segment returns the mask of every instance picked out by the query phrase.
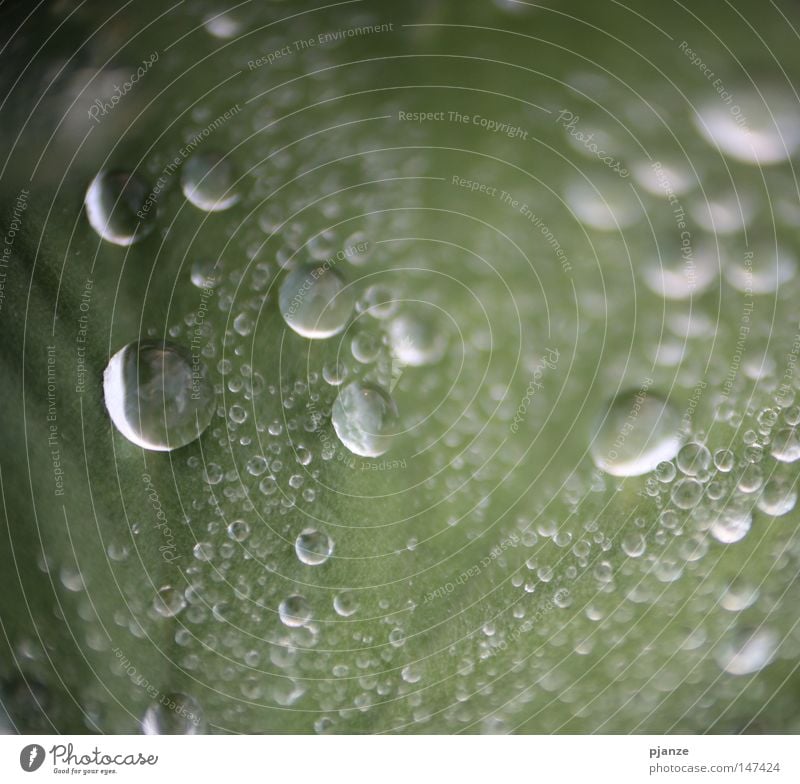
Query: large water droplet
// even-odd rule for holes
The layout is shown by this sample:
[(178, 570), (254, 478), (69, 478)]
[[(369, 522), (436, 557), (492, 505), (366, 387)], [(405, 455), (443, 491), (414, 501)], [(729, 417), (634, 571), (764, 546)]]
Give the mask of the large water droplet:
[(195, 206), (202, 210), (210, 212), (228, 209), (238, 201), (239, 195), (231, 190), (234, 178), (232, 166), (229, 160), (216, 153), (202, 153), (194, 156), (184, 164), (181, 174), (181, 186), (185, 197)]
[(87, 189), (84, 202), (89, 223), (101, 238), (118, 245), (128, 246), (148, 235), (155, 226), (155, 206), (149, 202), (150, 192), (148, 187), (141, 178), (128, 172), (112, 171), (102, 171), (94, 178)]
[(164, 341), (146, 340), (129, 344), (112, 356), (104, 372), (103, 384), (105, 403), (113, 424), (128, 440), (146, 449), (157, 451), (169, 451), (183, 446), (197, 439), (209, 425), (214, 411), (214, 392), (201, 359), (178, 346)]
[(590, 449), (591, 456), (599, 469), (616, 476), (637, 476), (653, 471), (660, 462), (674, 458), (681, 446), (680, 417), (671, 405), (662, 399), (645, 391), (630, 391), (617, 396), (609, 405), (596, 430)]
[(343, 280), (335, 270), (326, 266), (300, 265), (288, 273), (280, 287), (279, 302), (281, 313), (288, 326), (303, 337), (320, 339), (332, 336), (343, 330), (354, 308), (354, 296), (351, 287), (346, 287)]
[(374, 384), (359, 382), (353, 382), (342, 389), (333, 405), (332, 414), (332, 424), (337, 435), (344, 446), (355, 454), (366, 457), (376, 457), (382, 455), (389, 449), (392, 433), (399, 417), (394, 401), (384, 390)]
[(328, 560), (333, 551), (334, 544), (328, 535), (314, 528), (307, 528), (298, 535), (295, 544), (295, 549), (298, 559), (302, 562), (308, 565), (318, 565), (323, 563)]
[(149, 735), (188, 735), (201, 734), (205, 732), (205, 722), (201, 708), (195, 699), (185, 694), (180, 693), (162, 694), (159, 701), (152, 704), (146, 711), (141, 721), (142, 733)]

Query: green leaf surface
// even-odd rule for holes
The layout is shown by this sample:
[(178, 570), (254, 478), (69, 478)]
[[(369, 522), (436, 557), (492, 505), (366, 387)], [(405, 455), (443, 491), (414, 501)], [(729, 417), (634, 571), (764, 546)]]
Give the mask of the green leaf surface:
[[(0, 195), (7, 254), (3, 263), (0, 487), (2, 498), (0, 693), (9, 731), (130, 733), (145, 730), (229, 732), (791, 732), (799, 730), (796, 463), (774, 457), (800, 417), (794, 405), (798, 278), (797, 97), (786, 75), (800, 67), (791, 5), (687, 9), (678, 4), (532, 6), (524, 3), (348, 3), (322, 8), (284, 2), (246, 3), (224, 13), (211, 3), (54, 4), (24, 20), (7, 10), (8, 44), (0, 57), (4, 103)], [(143, 451), (114, 428), (104, 402), (103, 371), (115, 351), (148, 338), (199, 350), (215, 390), (216, 412), (201, 438), (170, 452)], [(688, 453), (640, 476), (614, 476), (597, 468), (597, 447), (624, 452), (628, 430), (596, 431), (613, 398), (645, 388), (644, 399), (668, 402), (661, 420), (639, 422), (656, 439), (672, 411), (684, 441), (705, 443), (711, 463), (688, 466)], [(326, 258), (358, 302), (343, 333), (311, 341), (288, 329), (277, 300), (286, 269)], [(402, 424), (387, 453), (370, 459), (350, 453), (330, 423), (339, 387), (329, 382), (336, 366), (390, 391)], [(102, 240), (88, 221), (83, 199), (92, 177), (102, 170), (134, 172), (153, 192), (153, 231), (129, 247)], [(750, 129), (782, 130), (789, 158), (759, 167), (726, 152), (703, 136), (696, 120), (741, 105)], [(237, 203), (223, 211), (203, 212), (181, 190), (188, 161), (224, 155)], [(423, 319), (443, 352), (432, 364), (409, 364), (389, 349), (392, 325), (402, 313)], [(309, 528), (331, 537), (333, 554), (315, 566), (298, 558), (296, 539)], [(653, 273), (690, 276), (691, 298), (661, 297)], [(667, 180), (690, 183), (667, 199), (652, 163), (672, 164)], [(191, 273), (220, 262), (214, 290), (198, 288)], [(358, 231), (368, 244), (368, 258), (340, 259)], [(686, 230), (695, 267), (681, 265)]]

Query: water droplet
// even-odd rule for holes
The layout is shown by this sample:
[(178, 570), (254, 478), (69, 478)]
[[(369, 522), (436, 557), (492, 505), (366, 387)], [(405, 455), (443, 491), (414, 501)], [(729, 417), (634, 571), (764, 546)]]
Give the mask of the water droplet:
[(390, 396), (378, 386), (369, 383), (353, 382), (342, 389), (337, 397), (332, 409), (332, 424), (337, 435), (344, 446), (355, 454), (366, 457), (376, 457), (385, 453), (390, 447), (392, 431), (398, 420), (398, 413), (394, 402)]
[(762, 628), (751, 633), (749, 630), (735, 631), (731, 640), (721, 646), (716, 653), (717, 662), (722, 669), (732, 675), (745, 675), (758, 672), (771, 662), (776, 652), (779, 637), (770, 629)]
[(591, 455), (598, 468), (614, 476), (637, 476), (653, 471), (660, 462), (672, 459), (677, 453), (681, 443), (680, 429), (681, 419), (670, 404), (658, 397), (642, 391), (624, 393), (616, 397), (609, 405), (596, 430), (590, 449)]
[(336, 596), (333, 601), (334, 609), (339, 616), (348, 617), (356, 613), (358, 609), (358, 601), (355, 593), (348, 591), (344, 591)]
[(333, 552), (334, 544), (328, 535), (314, 528), (307, 528), (298, 535), (295, 544), (295, 549), (298, 559), (302, 562), (308, 565), (317, 565), (325, 563)]
[(744, 538), (749, 531), (752, 524), (752, 513), (747, 507), (731, 502), (717, 512), (710, 529), (711, 534), (720, 542), (724, 544), (729, 544), (737, 542)]
[(711, 455), (708, 449), (703, 445), (695, 442), (691, 442), (686, 444), (679, 450), (676, 462), (678, 467), (683, 474), (694, 477), (707, 470), (711, 462)]
[(205, 722), (202, 711), (196, 700), (185, 694), (179, 693), (161, 694), (159, 701), (152, 704), (146, 711), (141, 721), (142, 733), (149, 735), (186, 735), (203, 734), (205, 730)]
[(203, 289), (210, 288), (214, 288), (220, 280), (222, 272), (222, 265), (221, 261), (207, 258), (202, 258), (197, 260), (192, 264), (190, 276), (193, 284), (197, 287)]
[(199, 437), (209, 425), (214, 411), (214, 393), (204, 365), (200, 359), (179, 346), (163, 341), (146, 340), (129, 344), (112, 356), (104, 372), (103, 382), (105, 405), (116, 428), (131, 442), (148, 450), (170, 451), (190, 443)]
[(646, 547), (646, 541), (643, 535), (637, 532), (632, 532), (625, 535), (621, 543), (622, 550), (628, 557), (635, 558), (639, 557), (644, 554)]
[(330, 386), (338, 386), (342, 384), (348, 375), (347, 367), (340, 361), (335, 361), (325, 365), (322, 372), (323, 378)]
[(745, 163), (757, 165), (769, 165), (787, 160), (800, 143), (800, 126), (794, 103), (778, 95), (770, 95), (764, 98), (754, 93), (743, 92), (737, 96), (737, 103), (732, 107), (721, 101), (712, 101), (700, 108), (693, 118), (695, 126), (708, 143), (718, 148), (725, 154)]
[(795, 257), (784, 248), (764, 244), (755, 247), (752, 251), (743, 253), (739, 258), (728, 257), (724, 269), (725, 277), (729, 284), (739, 291), (748, 294), (772, 294), (795, 276), (797, 267)]
[(185, 198), (200, 209), (208, 212), (228, 209), (238, 201), (239, 195), (231, 191), (234, 178), (232, 166), (229, 160), (216, 153), (201, 153), (194, 156), (184, 164), (181, 175), (181, 185)]
[(719, 471), (725, 473), (729, 472), (733, 469), (735, 462), (735, 456), (729, 449), (719, 449), (714, 454), (714, 464)]
[(791, 482), (776, 477), (769, 480), (764, 486), (757, 503), (758, 509), (771, 516), (782, 516), (794, 509), (797, 501), (797, 491)]
[(245, 520), (237, 520), (230, 523), (227, 528), (227, 533), (229, 538), (234, 541), (239, 542), (245, 541), (250, 536), (250, 526)]
[(94, 178), (87, 189), (84, 202), (89, 223), (101, 238), (118, 245), (127, 246), (142, 239), (150, 233), (155, 226), (156, 209), (148, 203), (150, 192), (148, 186), (136, 175), (128, 172), (110, 171), (103, 171)]
[(283, 600), (279, 606), (279, 616), (282, 623), (287, 626), (292, 628), (304, 626), (312, 619), (312, 612), (310, 604), (302, 595), (291, 595)]
[(771, 453), (776, 460), (787, 463), (796, 462), (800, 457), (800, 439), (795, 428), (785, 428), (776, 433), (772, 444)]
[(344, 282), (336, 271), (327, 266), (300, 265), (289, 272), (280, 286), (279, 299), (280, 310), (286, 323), (290, 328), (303, 337), (320, 339), (332, 336), (343, 330), (353, 311), (354, 299), (352, 288), (346, 287)]
[(719, 601), (720, 605), (726, 610), (730, 612), (739, 612), (753, 605), (758, 597), (759, 593), (757, 588), (740, 580), (736, 580), (727, 586)]
[(389, 327), (390, 340), (392, 353), (396, 360), (404, 365), (415, 366), (433, 365), (440, 361), (444, 355), (447, 344), (446, 336), (438, 330), (433, 321), (410, 315), (402, 314), (392, 320)]
[(176, 588), (169, 586), (164, 586), (158, 592), (153, 603), (154, 610), (163, 617), (168, 618), (174, 617), (184, 609), (186, 605), (186, 601), (184, 597), (183, 592)]

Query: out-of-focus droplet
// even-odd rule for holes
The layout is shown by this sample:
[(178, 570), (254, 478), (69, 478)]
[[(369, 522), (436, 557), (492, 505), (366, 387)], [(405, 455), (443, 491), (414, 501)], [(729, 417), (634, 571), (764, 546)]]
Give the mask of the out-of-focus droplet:
[(194, 698), (182, 693), (161, 694), (159, 701), (152, 704), (145, 712), (141, 722), (142, 732), (148, 735), (185, 735), (204, 734), (206, 726), (204, 716), (199, 704)]
[(609, 405), (601, 417), (590, 446), (590, 453), (598, 468), (615, 476), (637, 476), (653, 471), (661, 461), (670, 460), (676, 455), (681, 444), (680, 417), (672, 406), (661, 398), (646, 392), (631, 391), (618, 395)]
[(187, 200), (200, 209), (209, 212), (221, 211), (230, 208), (239, 200), (239, 195), (232, 190), (234, 178), (233, 169), (229, 160), (216, 153), (200, 153), (195, 155), (184, 164), (181, 174), (181, 187)]

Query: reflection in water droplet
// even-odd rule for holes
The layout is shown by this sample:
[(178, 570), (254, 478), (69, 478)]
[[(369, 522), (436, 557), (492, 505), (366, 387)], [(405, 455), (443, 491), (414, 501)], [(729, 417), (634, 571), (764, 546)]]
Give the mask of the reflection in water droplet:
[(181, 185), (185, 198), (200, 209), (209, 212), (227, 210), (238, 201), (239, 196), (231, 190), (234, 178), (232, 166), (229, 160), (216, 153), (201, 153), (195, 155), (184, 164), (181, 174)]
[(320, 339), (329, 337), (342, 331), (351, 315), (354, 305), (354, 296), (351, 287), (345, 287), (344, 282), (336, 271), (327, 266), (300, 265), (289, 272), (280, 286), (279, 297), (280, 310), (288, 326), (303, 337)]
[(282, 623), (287, 626), (293, 628), (303, 626), (311, 620), (312, 614), (311, 607), (308, 601), (302, 595), (291, 595), (282, 601), (279, 606), (279, 616)]
[(590, 453), (597, 467), (615, 476), (637, 476), (653, 471), (660, 462), (674, 458), (681, 444), (680, 417), (671, 405), (662, 399), (643, 391), (630, 391), (617, 396), (610, 404), (600, 420), (590, 447)]
[(114, 426), (131, 442), (146, 449), (157, 451), (170, 451), (190, 443), (199, 437), (209, 425), (214, 411), (214, 393), (203, 362), (181, 347), (164, 341), (146, 340), (129, 344), (112, 356), (104, 372), (103, 384), (105, 404)]
[(149, 203), (150, 191), (147, 185), (137, 175), (126, 172), (112, 171), (103, 171), (94, 178), (87, 189), (84, 202), (89, 223), (101, 238), (118, 245), (127, 246), (142, 239), (154, 229), (156, 213), (155, 206)]
[(405, 365), (414, 366), (433, 365), (440, 361), (444, 355), (447, 344), (446, 335), (437, 329), (433, 321), (414, 316), (402, 314), (392, 320), (389, 327), (389, 332), (392, 352), (397, 361)]
[(334, 545), (333, 542), (328, 535), (314, 528), (307, 528), (298, 535), (295, 544), (295, 549), (298, 559), (302, 562), (308, 565), (318, 565), (326, 562), (332, 553)]
[(382, 455), (389, 449), (392, 432), (398, 422), (398, 413), (394, 402), (390, 396), (378, 386), (369, 383), (353, 382), (342, 389), (333, 405), (332, 414), (332, 424), (337, 435), (344, 446), (355, 454), (366, 457), (376, 457)]
[(761, 628), (751, 633), (749, 630), (737, 631), (733, 634), (733, 639), (722, 645), (716, 654), (717, 662), (722, 669), (732, 675), (745, 675), (758, 672), (771, 662), (775, 655), (779, 638), (771, 629)]
[(206, 726), (202, 711), (196, 700), (185, 694), (179, 693), (161, 694), (159, 701), (152, 704), (146, 711), (141, 721), (142, 733), (149, 735), (185, 735), (204, 734)]

